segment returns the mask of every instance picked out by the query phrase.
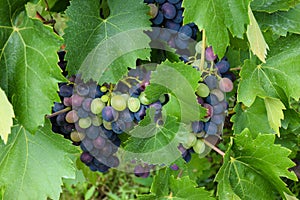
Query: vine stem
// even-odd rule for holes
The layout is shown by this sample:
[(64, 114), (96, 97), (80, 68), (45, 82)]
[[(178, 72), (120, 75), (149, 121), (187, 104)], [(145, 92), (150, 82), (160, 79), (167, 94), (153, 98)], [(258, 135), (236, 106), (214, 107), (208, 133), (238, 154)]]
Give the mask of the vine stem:
[(204, 70), (205, 58), (205, 54), (206, 42), (206, 38), (205, 29), (203, 29), (202, 34), (202, 49), (200, 63), (200, 67), (199, 65), (200, 71), (202, 71)]
[(46, 114), (46, 118), (51, 118), (63, 113), (67, 112), (71, 110), (71, 107), (67, 107), (63, 109), (54, 113), (47, 115)]
[(231, 68), (230, 71), (240, 71), (241, 69), (241, 67), (237, 67), (235, 68)]
[(208, 146), (211, 148), (223, 157), (225, 156), (225, 153), (217, 147), (212, 144), (204, 139), (202, 141)]

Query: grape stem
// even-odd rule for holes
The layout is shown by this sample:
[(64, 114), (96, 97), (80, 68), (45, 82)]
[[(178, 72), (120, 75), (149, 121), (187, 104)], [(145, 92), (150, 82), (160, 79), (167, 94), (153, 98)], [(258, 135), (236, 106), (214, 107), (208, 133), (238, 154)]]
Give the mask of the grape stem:
[(225, 153), (217, 147), (212, 144), (206, 140), (205, 139), (201, 140), (208, 146), (211, 148), (223, 157), (225, 156)]
[(230, 68), (230, 71), (240, 71), (241, 69), (241, 67), (238, 67), (234, 68)]
[(71, 107), (67, 107), (63, 109), (54, 113), (47, 115), (46, 114), (46, 118), (48, 118), (48, 119), (56, 116), (60, 114), (65, 113), (71, 110)]
[(201, 72), (202, 71), (204, 70), (205, 58), (205, 54), (206, 42), (206, 38), (205, 29), (203, 29), (202, 34), (202, 50), (201, 55), (200, 64), (199, 68)]

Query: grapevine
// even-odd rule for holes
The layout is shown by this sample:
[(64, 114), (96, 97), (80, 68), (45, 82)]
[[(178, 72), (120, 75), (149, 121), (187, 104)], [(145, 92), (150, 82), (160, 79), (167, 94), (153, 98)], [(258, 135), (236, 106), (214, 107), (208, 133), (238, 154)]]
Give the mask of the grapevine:
[(152, 0), (93, 0), (85, 1), (75, 0), (53, 1), (45, 0), (35, 1), (7, 0), (0, 3), (0, 198), (6, 199), (185, 199), (298, 199), (300, 194), (299, 174), (300, 144), (299, 130), (300, 126), (300, 67), (300, 23), (298, 23), (300, 7), (299, 1), (247, 0), (242, 1)]

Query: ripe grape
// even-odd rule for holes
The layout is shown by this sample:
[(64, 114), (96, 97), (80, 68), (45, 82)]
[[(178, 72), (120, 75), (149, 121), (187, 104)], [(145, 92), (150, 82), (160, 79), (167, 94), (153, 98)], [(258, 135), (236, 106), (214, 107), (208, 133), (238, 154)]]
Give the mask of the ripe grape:
[(164, 3), (161, 8), (163, 14), (166, 19), (173, 19), (176, 15), (176, 9), (174, 5), (170, 3), (166, 2), (168, 3)]
[(204, 83), (208, 86), (210, 90), (212, 90), (216, 88), (217, 88), (218, 84), (218, 82), (217, 77), (213, 75), (211, 75), (207, 76), (204, 80)]
[(221, 91), (225, 92), (229, 92), (233, 90), (233, 84), (231, 80), (227, 78), (222, 78), (219, 82), (219, 87)]
[(59, 94), (61, 97), (71, 97), (73, 93), (73, 87), (70, 85), (65, 85), (67, 84), (63, 85), (60, 87)]
[(191, 27), (187, 25), (182, 26), (179, 30), (178, 37), (182, 40), (186, 40), (192, 37), (193, 31)]
[(124, 132), (126, 128), (126, 126), (123, 120), (120, 119), (116, 121), (111, 123), (112, 127), (112, 129), (116, 134), (120, 134)]
[(76, 88), (77, 93), (81, 96), (85, 96), (89, 94), (89, 89), (88, 85), (84, 84), (85, 83), (81, 83), (77, 85)]
[(93, 156), (92, 156), (87, 152), (83, 152), (80, 157), (80, 159), (83, 163), (88, 164), (92, 162), (93, 158)]
[(222, 59), (222, 60), (217, 63), (216, 62), (216, 67), (221, 74), (225, 73), (229, 70), (230, 66), (228, 61), (224, 59)]
[(93, 140), (99, 136), (99, 127), (95, 126), (91, 125), (93, 126), (88, 127), (85, 132), (88, 138), (92, 139)]
[(115, 121), (117, 119), (118, 115), (117, 111), (115, 111), (113, 107), (109, 106), (107, 106), (103, 108), (102, 113), (102, 117), (105, 121), (110, 122)]
[(225, 96), (223, 92), (219, 89), (212, 89), (214, 90), (210, 91), (210, 93), (216, 96), (220, 102), (224, 100), (225, 98)]
[(160, 11), (159, 10), (155, 18), (151, 20), (153, 24), (158, 25), (159, 25), (163, 22), (164, 18), (164, 16), (162, 12)]
[(65, 108), (64, 104), (55, 102), (53, 108), (53, 112), (57, 112)]
[(93, 140), (93, 144), (95, 148), (100, 149), (104, 148), (105, 144), (106, 146), (106, 142), (105, 138), (104, 138), (100, 136), (97, 137), (97, 138)]
[(211, 47), (207, 47), (205, 51), (205, 59), (208, 61), (214, 61), (217, 57), (214, 53), (212, 47), (210, 46)]
[(192, 121), (192, 129), (194, 133), (201, 133), (199, 132), (203, 131), (204, 126), (203, 122), (198, 121), (194, 121), (193, 123)]
[(85, 101), (82, 102), (82, 107), (85, 111), (90, 112), (91, 110), (91, 103), (93, 99), (91, 98), (87, 98), (83, 100)]
[(82, 103), (84, 99), (84, 97), (78, 95), (78, 94), (74, 94), (71, 96), (72, 106), (78, 107), (81, 106)]
[(214, 135), (216, 134), (218, 129), (216, 124), (212, 122), (209, 122), (205, 124), (204, 128), (205, 132), (209, 135)]
[(214, 114), (220, 114), (224, 112), (225, 110), (224, 106), (220, 103), (218, 104), (217, 104), (213, 106), (213, 110)]

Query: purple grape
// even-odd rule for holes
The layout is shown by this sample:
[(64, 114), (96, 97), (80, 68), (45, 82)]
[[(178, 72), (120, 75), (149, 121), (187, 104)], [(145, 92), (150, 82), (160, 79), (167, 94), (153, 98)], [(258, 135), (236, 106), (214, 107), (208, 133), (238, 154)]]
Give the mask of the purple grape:
[(83, 152), (80, 157), (80, 159), (83, 163), (88, 164), (90, 164), (93, 160), (93, 156), (92, 156), (87, 152)]
[(203, 122), (199, 121), (196, 121), (192, 122), (192, 129), (194, 133), (201, 133), (199, 132), (203, 131), (204, 126)]
[(59, 90), (59, 95), (62, 97), (71, 97), (73, 93), (73, 87), (70, 85), (62, 85)]
[(88, 85), (84, 84), (85, 83), (81, 83), (77, 85), (76, 88), (77, 93), (81, 96), (85, 96), (89, 94), (89, 89)]
[(160, 11), (159, 10), (155, 18), (151, 20), (154, 25), (159, 25), (163, 23), (164, 17), (163, 13)]
[(124, 132), (126, 128), (126, 126), (124, 122), (125, 121), (118, 119), (120, 120), (118, 120), (114, 122), (112, 122), (112, 129), (116, 134), (120, 134)]
[(219, 125), (223, 123), (225, 119), (225, 116), (222, 114), (218, 115), (213, 115), (210, 120), (212, 122), (216, 124), (217, 125)]
[(214, 53), (212, 47), (210, 46), (211, 47), (207, 47), (205, 51), (205, 59), (208, 61), (214, 61), (217, 57)]
[(94, 140), (93, 139), (93, 144), (95, 148), (100, 149), (104, 148), (104, 147), (106, 143), (106, 141), (103, 137), (99, 136)]
[(207, 124), (206, 122), (204, 128), (205, 132), (209, 135), (213, 135), (217, 134), (217, 131), (218, 129), (216, 124), (212, 122), (208, 122)]
[(187, 40), (192, 37), (193, 33), (193, 31), (191, 27), (187, 25), (182, 26), (179, 30), (178, 37), (182, 40)]
[(180, 28), (180, 24), (176, 23), (171, 20), (167, 20), (165, 23), (165, 28), (169, 29), (170, 32), (174, 34), (178, 32)]
[(87, 136), (88, 137), (93, 140), (97, 138), (99, 135), (99, 127), (95, 126), (89, 126), (91, 127), (87, 128), (85, 132)]
[(55, 102), (52, 110), (54, 111), (52, 112), (57, 112), (64, 109), (65, 108), (64, 104)]
[(84, 97), (78, 95), (78, 94), (74, 94), (71, 96), (72, 106), (78, 107), (81, 106), (82, 103), (84, 99)]
[(179, 9), (181, 10), (178, 10), (176, 15), (174, 19), (173, 18), (173, 22), (177, 23), (178, 24), (182, 23), (183, 19), (183, 9)]
[(115, 111), (111, 106), (107, 106), (103, 108), (102, 113), (102, 117), (105, 121), (110, 122), (114, 121), (116, 120), (118, 116), (116, 115), (118, 115), (117, 111)]
[(162, 12), (165, 18), (168, 19), (173, 19), (176, 15), (176, 9), (174, 5), (170, 3), (166, 2), (167, 3), (164, 3), (161, 7)]
[(180, 49), (186, 49), (187, 48), (189, 43), (186, 41), (181, 39), (177, 36), (176, 38), (175, 36), (175, 41), (176, 47), (178, 47)]
[(204, 80), (204, 83), (208, 86), (210, 90), (212, 90), (216, 88), (217, 88), (218, 84), (218, 80), (216, 76), (212, 75), (207, 76)]
[(179, 170), (179, 167), (175, 164), (174, 164), (170, 166), (171, 169), (175, 171)]
[(91, 102), (94, 100), (91, 98), (88, 98), (84, 99), (82, 103), (82, 107), (85, 111), (90, 112), (91, 110)]
[(210, 94), (206, 99), (206, 101), (207, 103), (212, 105), (213, 106), (219, 104), (219, 101), (216, 95), (212, 94)]
[(222, 59), (222, 60), (217, 63), (216, 62), (216, 67), (221, 74), (225, 73), (229, 70), (230, 66), (228, 62), (228, 61)]
[(218, 103), (220, 104), (217, 104), (213, 106), (213, 110), (214, 114), (220, 114), (224, 112), (225, 110), (223, 105), (221, 104), (223, 103)]
[(168, 0), (168, 2), (172, 3), (170, 4), (175, 4), (179, 2), (179, 1), (183, 1), (181, 0)]

